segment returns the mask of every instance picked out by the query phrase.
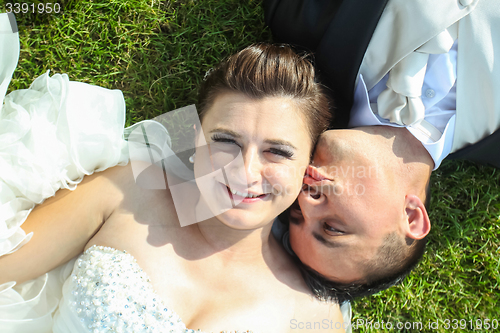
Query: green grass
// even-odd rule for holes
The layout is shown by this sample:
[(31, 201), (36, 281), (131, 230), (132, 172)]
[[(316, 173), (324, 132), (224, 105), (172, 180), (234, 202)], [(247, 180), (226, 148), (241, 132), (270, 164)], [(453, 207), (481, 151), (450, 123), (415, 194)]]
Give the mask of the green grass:
[[(127, 104), (127, 125), (135, 123), (196, 102), (196, 88), (209, 68), (236, 50), (253, 42), (271, 40), (270, 32), (263, 23), (263, 11), (259, 1), (220, 0), (177, 1), (135, 0), (60, 1), (64, 10), (62, 14), (17, 14), (21, 43), (20, 61), (9, 90), (27, 88), (34, 78), (50, 70), (54, 73), (68, 73), (71, 80), (85, 82), (123, 91)], [(428, 249), (423, 261), (402, 285), (356, 302), (353, 308), (354, 322), (358, 319), (389, 322), (422, 322), (424, 332), (471, 331), (453, 328), (453, 319), (465, 319), (470, 329), (469, 320), (500, 319), (499, 297), (500, 293), (500, 170), (467, 162), (446, 161), (432, 177), (432, 209), (430, 216), (433, 223)], [(436, 330), (429, 328), (428, 323), (439, 320), (440, 328)], [(383, 330), (359, 328), (357, 332), (374, 332)], [(418, 332), (418, 329), (394, 330), (404, 332)], [(450, 329), (444, 329), (445, 320), (450, 320)]]

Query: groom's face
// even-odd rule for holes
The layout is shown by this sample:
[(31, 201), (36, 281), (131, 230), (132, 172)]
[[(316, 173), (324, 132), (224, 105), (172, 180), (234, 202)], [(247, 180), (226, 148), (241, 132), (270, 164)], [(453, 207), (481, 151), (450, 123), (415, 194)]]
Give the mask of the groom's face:
[(366, 278), (367, 264), (374, 257), (388, 235), (403, 233), (400, 222), (404, 217), (404, 204), (397, 192), (398, 187), (393, 174), (387, 164), (388, 158), (385, 147), (379, 146), (377, 136), (363, 129), (331, 130), (323, 134), (319, 141), (312, 164), (304, 180), (304, 189), (298, 198), (300, 208), (292, 208), (290, 220), (290, 238), (291, 246), (302, 262), (326, 277), (341, 283), (347, 283)]

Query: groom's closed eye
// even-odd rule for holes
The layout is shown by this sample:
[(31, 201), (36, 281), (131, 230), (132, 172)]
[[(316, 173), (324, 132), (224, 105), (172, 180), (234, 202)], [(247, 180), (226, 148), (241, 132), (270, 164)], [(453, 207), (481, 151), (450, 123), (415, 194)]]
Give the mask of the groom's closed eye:
[(345, 232), (341, 230), (340, 230), (335, 227), (331, 225), (327, 222), (323, 222), (323, 223), (322, 227), (326, 234), (327, 234), (330, 236), (340, 236), (345, 234)]
[(336, 241), (335, 239), (327, 239), (325, 238), (317, 232), (313, 231), (312, 233), (313, 237), (325, 246), (329, 248), (336, 248), (345, 246), (345, 243)]

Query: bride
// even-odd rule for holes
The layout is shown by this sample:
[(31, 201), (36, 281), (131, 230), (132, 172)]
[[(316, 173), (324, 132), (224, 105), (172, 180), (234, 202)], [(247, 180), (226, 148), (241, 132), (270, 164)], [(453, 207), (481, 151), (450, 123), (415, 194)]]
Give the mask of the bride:
[[(286, 47), (261, 44), (251, 46), (235, 54), (209, 73), (200, 90), (199, 101), (201, 128), (197, 128), (197, 140), (206, 141), (208, 149), (198, 149), (193, 159), (196, 176), (220, 167), (217, 152), (241, 153), (243, 164), (226, 168), (225, 181), (215, 179), (208, 189), (200, 185), (201, 200), (208, 202), (230, 199), (236, 205), (203, 221), (181, 227), (170, 190), (146, 190), (136, 184), (123, 137), (124, 102), (121, 93), (70, 81), (65, 75), (43, 76), (35, 80), (30, 89), (9, 93), (1, 110), (0, 147), (2, 218), (0, 226), (0, 325), (1, 331), (40, 332), (167, 332), (223, 331), (258, 332), (342, 331), (342, 315), (337, 304), (316, 299), (306, 285), (290, 256), (270, 234), (273, 219), (293, 203), (301, 188), (303, 176), (317, 138), (328, 124), (328, 103), (314, 77), (313, 65)], [(17, 61), (18, 46), (9, 35), (0, 36), (2, 53), (2, 99)], [(17, 51), (7, 51), (6, 43), (17, 46)], [(53, 321), (49, 314), (58, 307)], [(57, 281), (65, 281), (62, 291)], [(59, 303), (53, 299), (62, 295)]]

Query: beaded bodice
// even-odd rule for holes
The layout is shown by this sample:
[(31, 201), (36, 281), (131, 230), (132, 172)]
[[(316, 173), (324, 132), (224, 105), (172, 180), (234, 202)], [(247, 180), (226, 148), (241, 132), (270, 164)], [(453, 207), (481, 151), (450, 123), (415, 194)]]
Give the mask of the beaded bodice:
[(92, 333), (109, 332), (156, 332), (187, 333), (202, 332), (186, 328), (184, 323), (175, 312), (167, 308), (155, 292), (146, 274), (139, 266), (134, 257), (124, 251), (120, 251), (112, 248), (94, 245), (86, 250), (76, 262), (71, 278), (72, 290), (69, 302), (72, 311), (77, 314), (82, 324)]

